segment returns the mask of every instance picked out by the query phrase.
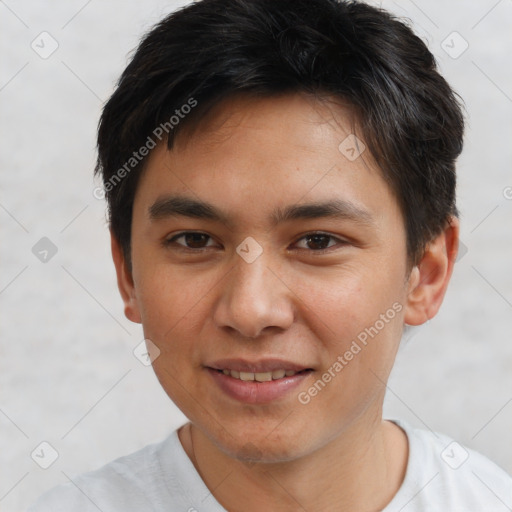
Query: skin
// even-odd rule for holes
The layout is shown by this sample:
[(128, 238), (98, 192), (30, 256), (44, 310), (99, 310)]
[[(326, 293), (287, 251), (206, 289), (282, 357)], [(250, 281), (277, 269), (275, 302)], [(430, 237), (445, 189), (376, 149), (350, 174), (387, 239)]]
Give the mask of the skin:
[[(337, 148), (354, 129), (350, 110), (343, 105), (318, 101), (301, 94), (267, 99), (233, 98), (222, 103), (193, 131), (180, 133), (171, 152), (161, 144), (151, 152), (134, 200), (130, 273), (117, 240), (112, 236), (112, 251), (127, 318), (143, 325), (145, 336), (161, 350), (153, 365), (158, 379), (169, 396), (191, 421), (178, 432), (185, 450), (214, 496), (228, 511), (291, 510), (340, 511), (378, 511), (387, 505), (402, 484), (407, 464), (408, 445), (405, 433), (394, 424), (381, 418), (385, 386), (393, 365), (404, 324), (419, 325), (437, 314), (452, 272), (458, 245), (458, 221), (452, 218), (445, 230), (429, 244), (421, 261), (411, 268), (407, 258), (404, 222), (396, 199), (367, 151), (351, 162)], [(299, 388), (270, 404), (242, 404), (222, 393), (203, 366), (208, 362), (227, 357), (252, 359), (277, 356), (314, 369)], [(298, 401), (298, 392), (307, 390), (346, 352), (359, 333), (375, 322), (397, 302), (402, 308), (306, 406)], [(276, 207), (340, 199), (367, 213), (364, 217), (293, 219), (274, 225), (270, 219)], [(226, 214), (223, 221), (164, 214), (152, 219), (149, 210), (157, 200), (176, 194), (210, 203)], [(235, 250), (250, 235), (264, 250), (256, 260), (248, 264)], [(319, 240), (328, 247), (324, 251), (304, 235), (319, 231), (327, 235)], [(163, 243), (184, 231), (197, 231), (209, 236), (191, 239), (182, 237)]]

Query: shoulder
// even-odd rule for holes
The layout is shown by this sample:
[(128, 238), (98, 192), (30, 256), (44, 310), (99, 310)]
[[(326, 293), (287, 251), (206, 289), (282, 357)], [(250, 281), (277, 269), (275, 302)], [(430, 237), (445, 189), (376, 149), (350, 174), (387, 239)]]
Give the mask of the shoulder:
[(154, 510), (153, 501), (162, 499), (162, 494), (168, 503), (172, 503), (169, 485), (178, 470), (180, 459), (172, 456), (178, 450), (179, 439), (175, 430), (162, 442), (149, 445), (134, 453), (119, 458), (94, 471), (88, 472), (76, 477), (68, 477), (69, 481), (52, 489), (40, 497), (27, 512), (70, 512), (85, 512), (103, 510), (121, 510), (125, 511), (146, 510)]
[[(404, 483), (390, 505), (402, 505), (404, 512), (444, 510), (469, 512), (485, 510), (489, 512), (510, 511), (512, 506), (512, 477), (497, 465), (481, 454), (440, 433), (416, 428), (401, 420), (392, 420), (406, 432), (409, 442), (409, 458)], [(385, 508), (386, 512), (393, 512), (395, 507)]]

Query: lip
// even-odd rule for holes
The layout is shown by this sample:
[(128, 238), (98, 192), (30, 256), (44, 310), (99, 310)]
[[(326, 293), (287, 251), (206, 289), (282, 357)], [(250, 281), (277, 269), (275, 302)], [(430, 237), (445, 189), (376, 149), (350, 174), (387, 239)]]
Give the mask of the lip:
[[(312, 374), (313, 368), (280, 359), (268, 359), (250, 362), (242, 359), (224, 359), (205, 365), (205, 369), (222, 392), (229, 397), (239, 402), (251, 404), (263, 404), (285, 398)], [(281, 369), (302, 372), (291, 376), (275, 380), (262, 382), (254, 381), (244, 381), (234, 378), (219, 371), (224, 369), (253, 373), (268, 372)]]
[(303, 365), (282, 359), (276, 358), (267, 358), (256, 361), (249, 361), (245, 359), (237, 358), (232, 358), (228, 359), (222, 359), (203, 365), (209, 368), (216, 370), (222, 370), (226, 369), (244, 372), (258, 373), (269, 372), (276, 370), (295, 371), (297, 372), (308, 369), (313, 369), (309, 366)]
[(280, 379), (266, 382), (248, 381), (243, 381), (224, 374), (212, 368), (205, 368), (217, 385), (223, 393), (240, 402), (251, 404), (264, 404), (286, 397), (306, 379), (313, 372), (309, 371), (303, 373), (299, 373), (289, 377), (284, 377)]

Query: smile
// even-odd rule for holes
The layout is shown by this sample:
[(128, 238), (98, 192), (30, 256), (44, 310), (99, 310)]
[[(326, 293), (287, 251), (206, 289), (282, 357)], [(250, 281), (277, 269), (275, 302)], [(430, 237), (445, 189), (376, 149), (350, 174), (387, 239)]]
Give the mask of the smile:
[(266, 372), (247, 372), (225, 369), (221, 370), (216, 370), (227, 376), (244, 381), (270, 382), (269, 381), (282, 379), (285, 377), (290, 377), (300, 373), (308, 371), (308, 370), (297, 371), (280, 369)]
[(279, 400), (289, 399), (294, 396), (293, 391), (303, 384), (314, 373), (312, 369), (293, 370), (275, 369), (271, 371), (261, 372), (254, 372), (215, 368), (207, 367), (205, 368), (212, 379), (215, 386), (224, 396), (232, 400), (249, 404), (267, 404), (274, 401)]

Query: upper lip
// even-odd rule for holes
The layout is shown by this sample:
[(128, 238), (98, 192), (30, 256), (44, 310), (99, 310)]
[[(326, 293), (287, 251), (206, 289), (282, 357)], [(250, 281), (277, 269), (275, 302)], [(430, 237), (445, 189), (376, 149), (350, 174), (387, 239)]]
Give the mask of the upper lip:
[(269, 358), (253, 361), (237, 358), (238, 359), (231, 358), (229, 359), (220, 359), (205, 365), (207, 367), (218, 370), (224, 370), (224, 369), (242, 372), (260, 373), (269, 372), (276, 370), (294, 371), (297, 372), (307, 369), (312, 369), (308, 366), (282, 359), (274, 358)]

